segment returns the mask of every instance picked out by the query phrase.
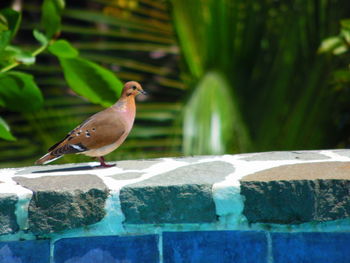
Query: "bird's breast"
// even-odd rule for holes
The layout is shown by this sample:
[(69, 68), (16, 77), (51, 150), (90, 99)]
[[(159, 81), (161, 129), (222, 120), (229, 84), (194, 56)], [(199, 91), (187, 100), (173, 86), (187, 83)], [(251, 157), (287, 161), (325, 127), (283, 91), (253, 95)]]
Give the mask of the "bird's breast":
[(115, 109), (117, 114), (122, 118), (125, 124), (127, 132), (129, 132), (131, 129), (133, 125), (136, 113), (136, 109), (135, 102), (133, 99), (129, 99), (131, 100), (126, 100), (121, 102), (117, 104)]
[(116, 137), (115, 141), (110, 144), (104, 145), (100, 147), (83, 152), (82, 154), (94, 157), (99, 156), (103, 156), (111, 152), (120, 146), (124, 141), (132, 128), (134, 121), (136, 113), (136, 109), (134, 100), (127, 100), (123, 101), (119, 101), (111, 108), (114, 110), (114, 114), (118, 115), (118, 119), (121, 121), (122, 125), (114, 128), (119, 129), (123, 129), (123, 133), (120, 137)]
[(87, 156), (93, 157), (97, 157), (106, 155), (118, 148), (123, 142), (127, 136), (127, 134), (124, 135), (123, 134), (121, 138), (114, 143), (108, 145), (95, 149), (89, 150), (81, 153)]

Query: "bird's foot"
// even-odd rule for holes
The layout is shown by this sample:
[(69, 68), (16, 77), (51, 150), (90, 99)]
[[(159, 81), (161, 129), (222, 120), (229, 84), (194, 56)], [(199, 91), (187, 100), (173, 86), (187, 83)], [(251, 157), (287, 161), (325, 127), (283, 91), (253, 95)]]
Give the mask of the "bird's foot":
[(98, 158), (100, 162), (100, 166), (99, 164), (98, 168), (107, 168), (116, 166), (116, 164), (109, 164), (105, 163), (105, 160), (103, 156), (99, 157)]
[(106, 164), (101, 164), (97, 167), (103, 168), (107, 168), (116, 166), (116, 164), (108, 164), (104, 163)]

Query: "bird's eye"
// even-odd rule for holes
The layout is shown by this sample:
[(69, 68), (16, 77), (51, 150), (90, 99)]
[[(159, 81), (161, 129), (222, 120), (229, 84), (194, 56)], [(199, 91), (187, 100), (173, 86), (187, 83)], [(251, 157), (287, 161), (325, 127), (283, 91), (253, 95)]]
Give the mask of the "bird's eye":
[(135, 90), (138, 88), (134, 85), (133, 87), (132, 85), (132, 89)]

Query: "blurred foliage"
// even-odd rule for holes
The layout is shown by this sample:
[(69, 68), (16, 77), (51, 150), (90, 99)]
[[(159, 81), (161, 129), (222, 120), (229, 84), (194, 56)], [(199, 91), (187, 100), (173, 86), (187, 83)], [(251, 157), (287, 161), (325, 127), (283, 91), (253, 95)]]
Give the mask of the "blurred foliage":
[[(184, 128), (183, 149), (185, 155), (196, 154), (222, 154), (229, 151), (234, 152), (241, 152), (242, 149), (248, 149), (250, 141), (247, 137), (247, 131), (245, 125), (240, 118), (240, 112), (236, 109), (235, 96), (231, 95), (230, 87), (223, 75), (216, 72), (208, 72), (201, 80), (196, 87), (190, 99), (186, 105), (184, 111), (184, 119), (183, 124)], [(228, 148), (233, 146), (237, 148)]]
[[(342, 65), (344, 60), (317, 52), (324, 49), (321, 41), (338, 32), (338, 21), (350, 16), (349, 12), (350, 2), (343, 0), (326, 0), (322, 1), (304, 0), (288, 1), (198, 0), (194, 1), (176, 0), (163, 1), (149, 0), (117, 0), (67, 1), (65, 7), (60, 0), (44, 1), (42, 12), (37, 8), (41, 1), (21, 1), (22, 24), (11, 46), (25, 46), (24, 50), (35, 50), (35, 43), (31, 40), (33, 29), (35, 38), (43, 46), (48, 45), (30, 66), (17, 65), (23, 74), (33, 74), (44, 95), (44, 108), (34, 112), (15, 113), (11, 109), (0, 112), (12, 128), (14, 135), (19, 139), (15, 142), (0, 141), (0, 150), (6, 154), (0, 155), (0, 166), (14, 166), (29, 165), (49, 147), (87, 117), (103, 108), (87, 100), (107, 107), (117, 96), (115, 73), (121, 81), (138, 80), (151, 95), (139, 101), (135, 126), (126, 142), (116, 151), (106, 157), (110, 160), (201, 154), (215, 154), (254, 151), (329, 148), (341, 144), (343, 129), (339, 123), (350, 123), (338, 106), (346, 107), (347, 98), (334, 91), (333, 87), (343, 87), (349, 79)], [(90, 160), (81, 156), (68, 156), (58, 162)], [(93, 85), (87, 86), (95, 74), (105, 75), (101, 83), (92, 81)], [(12, 37), (7, 32), (0, 40), (0, 49)], [(332, 39), (325, 45), (340, 48), (339, 41)], [(32, 63), (30, 54), (24, 52), (23, 59)], [(52, 21), (48, 22), (47, 12), (55, 12)], [(341, 34), (341, 41), (347, 41), (347, 35)], [(1, 131), (8, 131), (8, 126), (4, 124)], [(105, 68), (94, 69), (97, 64), (101, 64)], [(110, 69), (114, 74), (104, 73)], [(9, 133), (7, 139), (13, 139)]]
[(343, 54), (348, 51), (349, 51), (350, 47), (350, 19), (345, 19), (340, 21), (340, 25), (341, 27), (339, 35), (328, 37), (322, 41), (318, 51), (321, 53), (325, 53), (330, 52), (334, 55), (339, 55)]
[(336, 68), (331, 72), (330, 85), (336, 97), (337, 104), (332, 109), (334, 116), (334, 122), (336, 126), (336, 131), (338, 135), (337, 143), (336, 147), (350, 147), (350, 109), (349, 105), (350, 91), (350, 18), (340, 20), (340, 29), (337, 35), (327, 37), (322, 41), (318, 50), (320, 54), (336, 56), (337, 61)]
[[(183, 131), (185, 152), (189, 154), (208, 153), (224, 153), (257, 151), (327, 148), (335, 145), (337, 137), (334, 133), (333, 116), (333, 107), (337, 99), (330, 87), (331, 73), (336, 65), (330, 57), (318, 55), (317, 50), (322, 40), (336, 31), (338, 20), (349, 14), (349, 1), (335, 0), (315, 1), (311, 0), (281, 1), (206, 0), (200, 1), (172, 0), (172, 11), (181, 51), (185, 61), (186, 81), (191, 93), (188, 101)], [(210, 83), (206, 89), (210, 100), (202, 94), (203, 82), (207, 81), (208, 73), (215, 71), (223, 78), (220, 90), (209, 93), (210, 88), (217, 90), (217, 85)], [(214, 133), (220, 138), (226, 138), (220, 151), (216, 150), (217, 141), (211, 139)], [(212, 143), (211, 147), (200, 150), (203, 145), (203, 138), (208, 138)], [(230, 117), (215, 113), (227, 111), (227, 107), (231, 108)], [(212, 107), (211, 102), (218, 106), (215, 111), (206, 109)], [(194, 117), (186, 115), (195, 112)]]

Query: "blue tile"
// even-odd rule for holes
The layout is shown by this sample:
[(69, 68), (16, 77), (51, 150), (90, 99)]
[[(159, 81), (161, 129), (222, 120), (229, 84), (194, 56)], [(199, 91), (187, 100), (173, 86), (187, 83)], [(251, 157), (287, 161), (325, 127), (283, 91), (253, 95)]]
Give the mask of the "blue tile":
[(295, 234), (287, 233), (272, 233), (272, 244), (274, 263), (296, 263), (300, 262), (305, 263), (329, 263), (350, 262), (350, 233), (293, 233)]
[(163, 251), (164, 263), (220, 263), (252, 263), (267, 263), (267, 240), (264, 232), (244, 231), (201, 231), (199, 232), (167, 232), (163, 233)]
[(47, 240), (33, 240), (31, 241), (22, 241), (4, 242), (0, 242), (0, 263), (48, 263), (50, 260), (50, 242)]
[(54, 262), (57, 263), (141, 263), (139, 262), (155, 263), (159, 263), (158, 242), (158, 236), (154, 235), (147, 235), (143, 236), (129, 236), (125, 237), (111, 236), (89, 237), (62, 239), (54, 243)]

